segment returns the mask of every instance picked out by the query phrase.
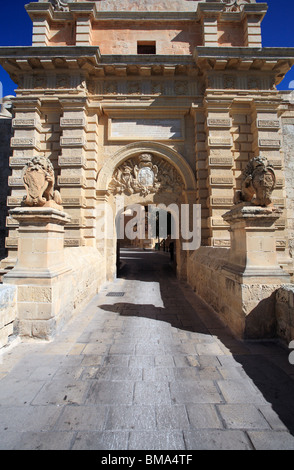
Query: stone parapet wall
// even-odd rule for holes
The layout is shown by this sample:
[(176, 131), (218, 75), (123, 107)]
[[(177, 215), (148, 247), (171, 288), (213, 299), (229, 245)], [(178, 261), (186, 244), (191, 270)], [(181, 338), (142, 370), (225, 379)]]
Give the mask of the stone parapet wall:
[[(38, 285), (23, 285), (5, 284), (0, 286), (0, 348), (6, 346), (11, 335), (18, 335), (24, 339), (33, 337), (44, 338), (48, 339), (55, 332), (60, 331), (63, 325), (80, 312), (97, 293), (101, 286), (105, 281), (105, 268), (104, 263), (96, 249), (88, 247), (70, 248), (65, 250), (65, 263), (71, 270), (57, 278), (57, 282), (47, 286), (42, 284)], [(38, 319), (31, 320), (31, 316), (35, 314), (39, 313)], [(52, 304), (54, 300), (54, 311), (52, 311)], [(21, 314), (22, 320), (18, 319)]]
[(244, 319), (242, 319), (239, 299), (240, 295), (237, 284), (227, 279), (223, 273), (223, 268), (227, 261), (229, 256), (229, 249), (225, 248), (201, 247), (191, 255), (188, 261), (188, 282), (197, 294), (209, 305), (216, 311), (225, 324), (229, 324), (232, 331), (238, 335), (241, 335), (241, 330), (244, 329)]
[[(276, 296), (281, 284), (275, 283), (275, 279), (264, 278), (263, 282), (241, 282), (237, 276), (231, 275), (226, 271), (225, 266), (228, 260), (230, 250), (225, 248), (202, 247), (190, 256), (188, 262), (188, 283), (203, 300), (214, 309), (224, 324), (228, 325), (232, 331), (237, 337), (244, 338), (273, 338), (281, 335), (277, 327), (277, 323), (280, 301), (277, 301), (278, 311), (276, 308)], [(289, 315), (292, 308), (292, 313), (293, 315), (293, 296), (291, 308), (289, 302)]]
[(276, 308), (277, 330), (277, 334), (280, 339), (288, 344), (294, 339), (294, 284), (281, 286), (276, 293)]
[(13, 327), (14, 323), (17, 313), (17, 286), (7, 285), (0, 285), (0, 348), (4, 347), (9, 342), (9, 338), (13, 333)]
[(68, 248), (64, 250), (65, 263), (72, 268), (70, 287), (70, 298), (72, 298), (73, 306), (74, 310), (80, 309), (84, 307), (100, 289), (101, 285), (105, 282), (105, 261), (99, 253), (96, 248), (86, 247), (81, 247), (79, 248)]
[(40, 285), (27, 285), (23, 284), (18, 286), (18, 313), (21, 320), (16, 322), (15, 330), (18, 335), (23, 338), (36, 337), (40, 339), (48, 339), (61, 329), (63, 325), (80, 312), (97, 293), (101, 285), (104, 281), (104, 264), (97, 250), (93, 248), (82, 247), (78, 248), (67, 248), (65, 251), (65, 264), (70, 270), (59, 276), (48, 285), (40, 282)]

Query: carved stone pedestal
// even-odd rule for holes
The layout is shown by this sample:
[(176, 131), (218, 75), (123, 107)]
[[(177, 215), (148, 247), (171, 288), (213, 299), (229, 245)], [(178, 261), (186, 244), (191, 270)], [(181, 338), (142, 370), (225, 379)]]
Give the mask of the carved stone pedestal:
[(237, 205), (223, 216), (224, 220), (230, 224), (231, 248), (228, 262), (224, 267), (223, 272), (226, 278), (226, 285), (232, 296), (232, 303), (236, 310), (236, 325), (239, 321), (239, 326), (235, 328), (243, 337), (256, 338), (272, 337), (275, 332), (275, 291), (283, 284), (291, 282), (289, 276), (278, 264), (276, 249), (275, 228), (274, 224), (279, 218), (282, 211), (273, 207), (262, 207), (246, 202)]
[(23, 337), (36, 337), (42, 339), (50, 339), (54, 332), (57, 324), (64, 315), (63, 307), (67, 298), (70, 286), (66, 286), (66, 279), (70, 269), (64, 264), (64, 227), (70, 220), (67, 214), (50, 207), (37, 208), (24, 207), (11, 210), (10, 214), (19, 224), (18, 259), (16, 266), (4, 276), (4, 284), (17, 284), (18, 292), (18, 315), (15, 324), (16, 333)]

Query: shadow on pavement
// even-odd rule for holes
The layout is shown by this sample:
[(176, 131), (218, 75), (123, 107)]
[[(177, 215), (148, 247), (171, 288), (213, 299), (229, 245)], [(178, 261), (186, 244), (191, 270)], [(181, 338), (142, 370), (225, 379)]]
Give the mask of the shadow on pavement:
[(128, 317), (133, 316), (146, 318), (168, 323), (173, 327), (185, 331), (217, 337), (220, 342), (229, 350), (236, 362), (240, 364), (247, 375), (253, 382), (276, 413), (292, 435), (294, 435), (294, 381), (288, 374), (294, 372), (293, 366), (289, 364), (287, 350), (275, 341), (243, 341), (236, 339), (229, 329), (220, 320), (212, 309), (208, 306), (186, 285), (177, 280), (167, 253), (145, 252), (127, 250), (122, 253), (123, 266), (119, 274), (120, 278), (130, 281), (158, 282), (164, 307), (156, 307), (152, 304), (139, 304), (119, 302), (112, 305), (101, 305), (100, 307), (107, 311), (118, 312), (122, 316)]

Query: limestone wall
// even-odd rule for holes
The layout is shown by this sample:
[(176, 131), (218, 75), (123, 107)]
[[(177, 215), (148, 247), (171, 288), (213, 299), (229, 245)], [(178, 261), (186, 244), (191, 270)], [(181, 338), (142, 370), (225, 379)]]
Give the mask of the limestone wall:
[(217, 312), (225, 324), (229, 324), (233, 332), (238, 335), (242, 335), (241, 331), (244, 327), (245, 320), (241, 317), (240, 292), (237, 292), (238, 286), (233, 282), (227, 279), (223, 273), (223, 267), (228, 259), (229, 255), (229, 249), (225, 248), (202, 247), (191, 255), (188, 261), (188, 282), (197, 294), (209, 305)]
[(290, 285), (285, 285), (278, 289), (276, 295), (276, 308), (277, 330), (277, 334), (280, 339), (284, 341), (288, 345), (294, 338), (294, 284)]
[(98, 291), (101, 286), (105, 281), (105, 261), (96, 249), (97, 248), (85, 247), (81, 247), (79, 248), (68, 248), (64, 250), (65, 263), (69, 265), (72, 269), (70, 284), (69, 298), (72, 299), (73, 307), (76, 310), (84, 307)]
[(16, 286), (0, 285), (0, 348), (4, 347), (8, 342), (9, 338), (13, 333), (13, 325), (16, 317), (17, 311), (17, 305), (16, 300), (17, 290)]
[(88, 247), (81, 247), (79, 248), (67, 248), (64, 253), (65, 265), (71, 270), (59, 276), (49, 284), (41, 281), (36, 285), (30, 285), (30, 281), (28, 278), (28, 285), (23, 284), (18, 286), (18, 319), (15, 325), (15, 330), (18, 335), (24, 338), (31, 337), (36, 337), (40, 339), (47, 339), (53, 336), (68, 321), (75, 315), (82, 310), (98, 291), (105, 278), (104, 262), (96, 249)]
[(10, 146), (10, 139), (12, 134), (11, 119), (7, 118), (3, 118), (2, 119), (0, 115), (0, 260), (5, 257), (5, 247), (6, 227), (7, 205), (8, 183), (8, 177), (10, 174), (9, 164)]
[(152, 43), (156, 43), (156, 54), (161, 55), (184, 55), (192, 54), (195, 46), (202, 45), (202, 37), (201, 24), (194, 21), (186, 22), (179, 21), (172, 23), (162, 21), (160, 25), (152, 25), (148, 24), (144, 25), (133, 22), (125, 22), (123, 29), (120, 24), (115, 24), (101, 21), (93, 26), (92, 33), (92, 45), (98, 45), (102, 55), (123, 54), (137, 55), (137, 43), (145, 44), (150, 38)]
[(286, 201), (287, 209), (287, 219), (289, 239), (289, 248), (290, 256), (293, 262), (293, 270), (294, 268), (294, 111), (285, 114), (282, 120), (283, 143), (285, 172)]
[(275, 337), (277, 333), (275, 311), (276, 292), (281, 286), (268, 278), (268, 284), (264, 283), (254, 282), (240, 282), (237, 276), (232, 275), (224, 269), (229, 257), (229, 249), (224, 248), (202, 247), (190, 256), (188, 262), (188, 282), (194, 290), (206, 303), (212, 307), (226, 325), (228, 325), (233, 332), (237, 337), (244, 338), (248, 337), (257, 339), (264, 338)]
[(82, 310), (98, 291), (105, 280), (105, 266), (97, 250), (93, 248), (82, 247), (80, 248), (69, 248), (65, 250), (65, 262), (71, 270), (56, 278), (56, 282), (47, 285), (40, 280), (40, 284), (29, 285), (30, 280), (28, 278), (28, 285), (23, 285), (6, 284), (0, 285), (0, 349), (8, 343), (10, 334), (18, 335), (23, 338), (37, 337), (41, 339), (48, 339), (76, 314)]

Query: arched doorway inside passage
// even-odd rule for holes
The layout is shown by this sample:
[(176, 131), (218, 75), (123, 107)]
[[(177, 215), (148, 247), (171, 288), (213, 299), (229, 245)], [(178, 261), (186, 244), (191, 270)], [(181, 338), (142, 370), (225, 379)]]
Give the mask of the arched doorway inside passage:
[[(97, 215), (97, 226), (103, 229), (101, 235), (97, 237), (97, 246), (105, 259), (107, 279), (111, 280), (116, 276), (117, 262), (117, 227), (120, 226), (119, 239), (125, 238), (126, 233), (121, 234), (122, 226), (121, 217), (126, 215), (126, 211), (133, 210), (133, 222), (124, 220), (123, 228), (133, 227), (137, 231), (136, 217), (140, 219), (139, 225), (143, 223), (138, 214), (141, 208), (149, 208), (172, 214), (175, 228), (174, 252), (177, 263), (177, 273), (179, 278), (186, 279), (187, 249), (183, 250), (183, 239), (181, 230), (183, 217), (183, 212), (191, 227), (192, 206), (196, 203), (196, 181), (193, 171), (183, 156), (173, 149), (162, 143), (150, 142), (137, 142), (126, 145), (107, 159), (102, 167), (97, 180), (97, 198), (98, 202)], [(138, 211), (134, 213), (136, 206)]]

